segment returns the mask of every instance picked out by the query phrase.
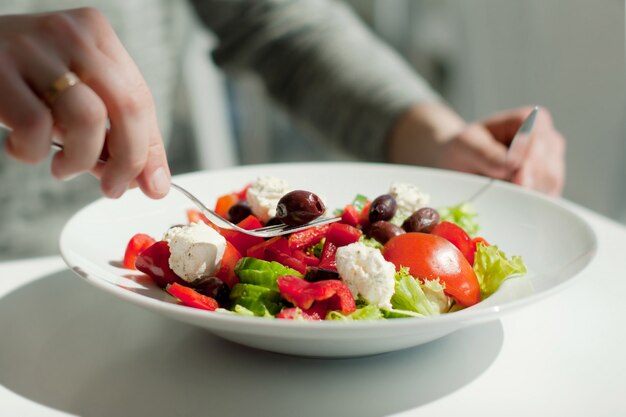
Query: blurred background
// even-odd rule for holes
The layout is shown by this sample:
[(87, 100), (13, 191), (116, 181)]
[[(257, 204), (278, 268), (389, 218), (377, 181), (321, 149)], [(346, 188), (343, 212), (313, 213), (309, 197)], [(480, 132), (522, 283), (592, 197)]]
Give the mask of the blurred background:
[[(567, 175), (564, 197), (626, 224), (626, 135), (624, 119), (626, 112), (626, 78), (624, 20), (624, 0), (528, 0), (522, 1), (468, 0), (338, 0), (350, 5), (369, 27), (397, 51), (468, 121), (479, 119), (499, 110), (534, 104), (548, 107), (558, 128), (567, 138)], [(0, 0), (0, 15), (39, 12), (93, 5), (104, 13), (144, 75), (156, 101), (160, 124), (168, 145), (170, 163), (174, 173), (269, 162), (351, 159), (294, 122), (268, 99), (261, 84), (252, 75), (226, 75), (214, 66), (209, 53), (216, 40), (199, 24), (187, 1), (161, 0)], [(63, 225), (79, 208), (100, 196), (98, 183), (87, 175), (65, 183), (52, 180), (47, 163), (36, 167), (21, 165), (0, 153), (0, 225), (0, 259), (56, 253), (56, 239)]]
[[(626, 79), (624, 33), (624, 2), (620, 0), (527, 0), (519, 2), (484, 0), (348, 0), (350, 4), (371, 28), (405, 57), (466, 120), (478, 119), (498, 110), (529, 104), (540, 104), (550, 109), (556, 125), (567, 139), (567, 176), (564, 197), (626, 223), (626, 135), (624, 117), (626, 113)], [(345, 155), (317, 146), (313, 137), (292, 124), (282, 112), (268, 104), (261, 87), (252, 79), (228, 80), (229, 91), (235, 105), (236, 128), (233, 132), (237, 150), (238, 162), (246, 164), (270, 161), (346, 159)]]

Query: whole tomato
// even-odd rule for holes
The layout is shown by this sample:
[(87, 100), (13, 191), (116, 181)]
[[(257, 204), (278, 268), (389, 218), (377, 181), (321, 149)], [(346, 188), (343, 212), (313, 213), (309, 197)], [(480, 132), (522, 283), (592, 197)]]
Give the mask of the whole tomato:
[(463, 254), (451, 243), (440, 236), (416, 232), (412, 232), (393, 237), (383, 246), (382, 253), (385, 259), (395, 265), (397, 270), (401, 267), (408, 267), (411, 275), (422, 280), (435, 279), (439, 278), (441, 282), (445, 284), (445, 293), (456, 300), (460, 304), (464, 306), (470, 306), (480, 301), (480, 288), (475, 272)]

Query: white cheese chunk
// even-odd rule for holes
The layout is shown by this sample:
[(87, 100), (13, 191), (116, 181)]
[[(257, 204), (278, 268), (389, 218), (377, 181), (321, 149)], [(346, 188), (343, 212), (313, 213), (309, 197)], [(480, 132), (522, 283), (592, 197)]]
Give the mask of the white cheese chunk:
[(355, 298), (360, 294), (367, 302), (382, 308), (391, 308), (391, 301), (395, 288), (395, 266), (391, 263), (386, 261), (379, 250), (365, 245), (359, 242), (338, 248), (336, 254), (336, 261), (337, 271)]
[(170, 228), (166, 233), (163, 240), (167, 241), (170, 251), (169, 266), (176, 274), (184, 280), (191, 283), (214, 275), (218, 271), (226, 246), (226, 239), (212, 228), (201, 222), (183, 226)]
[(396, 201), (397, 206), (396, 215), (401, 218), (405, 218), (409, 216), (419, 209), (428, 205), (430, 201), (430, 195), (422, 192), (414, 185), (409, 183), (395, 182), (390, 185), (389, 193)]
[(267, 222), (268, 220), (276, 215), (276, 207), (280, 198), (291, 190), (287, 181), (276, 177), (268, 176), (264, 176), (256, 179), (248, 188), (246, 195), (246, 199), (251, 208), (252, 212), (257, 218), (263, 222)]

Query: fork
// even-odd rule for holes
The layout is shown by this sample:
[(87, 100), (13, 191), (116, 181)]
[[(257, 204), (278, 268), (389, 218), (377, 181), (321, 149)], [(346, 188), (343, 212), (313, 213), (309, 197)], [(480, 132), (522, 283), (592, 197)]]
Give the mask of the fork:
[[(531, 134), (539, 108), (538, 106), (534, 106), (532, 110), (518, 129), (510, 143), (509, 147), (506, 153), (504, 163), (510, 168), (511, 173), (507, 179), (509, 182), (517, 171), (518, 171), (526, 157), (532, 140)], [(490, 178), (488, 182), (471, 196), (464, 201), (466, 202), (472, 202), (490, 188), (495, 182), (496, 178)]]
[(205, 215), (215, 224), (219, 227), (235, 230), (248, 235), (258, 237), (269, 238), (296, 232), (336, 222), (342, 219), (340, 216), (318, 218), (302, 225), (295, 226), (291, 226), (284, 224), (274, 225), (252, 230), (247, 230), (242, 228), (219, 215), (215, 212), (207, 207), (196, 197), (187, 190), (179, 185), (171, 183), (172, 187), (181, 193), (195, 204), (201, 211)]
[[(302, 225), (294, 226), (283, 224), (274, 225), (252, 230), (247, 230), (226, 219), (207, 207), (202, 201), (186, 189), (175, 183), (171, 182), (171, 187), (175, 189), (193, 202), (198, 209), (213, 223), (218, 227), (233, 230), (252, 236), (264, 238), (270, 238), (288, 234), (336, 222), (342, 219), (340, 216), (318, 218)], [(63, 145), (53, 140), (52, 147), (63, 151)], [(106, 162), (106, 156), (101, 156), (99, 159), (100, 162)]]

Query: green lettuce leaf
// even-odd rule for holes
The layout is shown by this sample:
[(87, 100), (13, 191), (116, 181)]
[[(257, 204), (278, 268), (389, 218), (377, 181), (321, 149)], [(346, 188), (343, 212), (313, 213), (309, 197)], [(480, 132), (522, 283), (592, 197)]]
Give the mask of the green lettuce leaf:
[(358, 320), (378, 320), (384, 318), (383, 314), (377, 306), (373, 305), (367, 305), (367, 306), (360, 308), (349, 314), (343, 314), (338, 311), (331, 311), (327, 314), (326, 319), (329, 320), (341, 320), (345, 321)]
[(356, 210), (360, 213), (364, 208), (367, 203), (368, 200), (366, 196), (359, 194), (357, 194), (353, 200), (352, 204)]
[(462, 228), (471, 236), (475, 236), (479, 230), (479, 225), (477, 221), (478, 215), (469, 203), (462, 203), (455, 206), (440, 208), (438, 210), (441, 220), (451, 222), (456, 224)]
[(481, 243), (478, 244), (473, 267), (478, 279), (480, 285), (481, 295), (483, 299), (488, 297), (496, 291), (504, 280), (514, 275), (525, 274), (527, 269), (521, 257), (517, 256), (513, 256), (509, 259), (503, 251), (499, 250), (496, 245), (485, 246)]
[[(422, 288), (418, 280), (410, 275), (407, 268), (402, 268), (397, 272), (395, 277), (396, 281), (394, 294), (391, 299), (392, 308), (395, 310), (404, 310), (414, 312), (424, 316), (440, 315), (440, 309), (438, 303), (429, 299)], [(441, 288), (443, 292), (443, 285)]]
[(381, 309), (384, 318), (388, 319), (409, 318), (421, 318), (425, 317), (424, 315), (417, 313), (413, 311), (393, 309)]
[(325, 238), (322, 238), (319, 242), (309, 247), (308, 252), (312, 255), (318, 258), (321, 258), (321, 256), (325, 242)]
[(365, 235), (361, 235), (360, 239), (359, 237), (359, 242), (362, 243), (366, 246), (371, 247), (377, 249), (382, 249), (383, 245), (375, 239), (366, 237)]
[(277, 282), (278, 277), (286, 275), (294, 275), (302, 278), (302, 273), (274, 261), (266, 261), (250, 257), (243, 257), (238, 262), (235, 268), (235, 273), (242, 283), (258, 285), (264, 287), (274, 290), (278, 290)]

